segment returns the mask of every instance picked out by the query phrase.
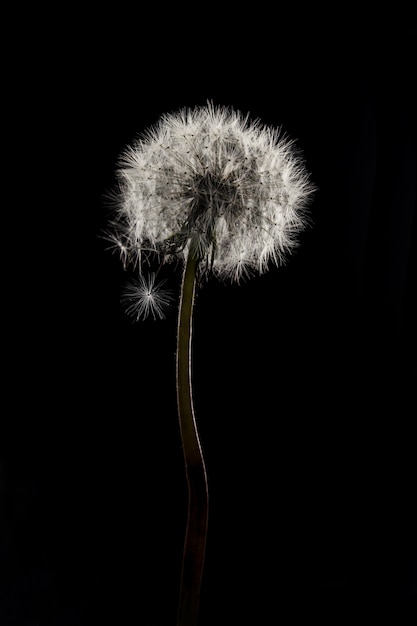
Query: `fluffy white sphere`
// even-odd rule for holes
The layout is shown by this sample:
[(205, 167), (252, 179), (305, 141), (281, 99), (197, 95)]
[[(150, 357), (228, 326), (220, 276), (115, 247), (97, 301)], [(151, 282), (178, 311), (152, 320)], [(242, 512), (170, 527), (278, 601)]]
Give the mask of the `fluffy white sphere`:
[(121, 155), (118, 169), (119, 187), (117, 195), (117, 213), (111, 237), (125, 262), (140, 262), (144, 254), (154, 252), (166, 260), (178, 255), (197, 254), (201, 270), (210, 269), (220, 276), (238, 281), (241, 277), (254, 271), (264, 272), (271, 261), (278, 266), (297, 243), (297, 235), (307, 224), (306, 208), (314, 188), (300, 158), (296, 153), (292, 142), (280, 135), (279, 131), (249, 119), (236, 110), (210, 104), (165, 115)]

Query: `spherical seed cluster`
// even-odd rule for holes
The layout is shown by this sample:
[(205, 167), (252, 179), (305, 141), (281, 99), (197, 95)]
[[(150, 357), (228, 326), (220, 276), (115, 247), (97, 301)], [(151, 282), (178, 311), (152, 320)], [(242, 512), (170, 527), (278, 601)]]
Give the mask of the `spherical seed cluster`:
[(279, 265), (297, 243), (297, 235), (306, 225), (306, 209), (313, 187), (301, 161), (294, 152), (292, 142), (280, 136), (279, 131), (263, 125), (259, 121), (251, 122), (238, 111), (210, 104), (165, 115), (150, 129), (122, 154), (118, 170), (120, 186), (117, 201), (117, 213), (112, 238), (120, 253), (124, 263), (141, 261), (144, 254), (153, 250), (165, 260), (177, 255), (197, 254), (201, 269), (211, 269), (220, 276), (237, 280), (253, 271), (264, 272), (270, 262)]

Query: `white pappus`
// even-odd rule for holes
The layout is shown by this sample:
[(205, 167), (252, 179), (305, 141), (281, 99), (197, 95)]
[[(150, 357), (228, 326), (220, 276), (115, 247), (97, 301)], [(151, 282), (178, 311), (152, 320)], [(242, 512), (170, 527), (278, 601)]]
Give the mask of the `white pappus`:
[[(247, 275), (266, 272), (270, 263), (280, 265), (297, 244), (297, 235), (308, 223), (307, 209), (314, 187), (293, 142), (281, 135), (279, 131), (230, 108), (209, 104), (164, 115), (123, 152), (118, 163), (118, 189), (115, 195), (116, 211), (108, 237), (119, 252), (124, 264), (133, 264), (143, 271), (144, 261), (161, 263), (180, 257), (186, 258), (190, 251), (198, 258), (200, 276), (211, 273), (221, 278), (238, 282)], [(134, 314), (141, 318), (153, 312), (160, 318), (159, 307), (163, 305), (162, 299), (154, 309), (144, 301), (147, 284), (157, 303), (157, 285), (139, 277), (138, 301)]]

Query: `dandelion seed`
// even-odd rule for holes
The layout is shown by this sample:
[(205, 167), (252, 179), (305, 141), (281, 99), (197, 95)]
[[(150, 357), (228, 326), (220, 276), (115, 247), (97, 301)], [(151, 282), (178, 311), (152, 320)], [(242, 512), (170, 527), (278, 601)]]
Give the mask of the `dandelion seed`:
[(113, 254), (118, 254), (122, 262), (124, 268), (126, 268), (128, 261), (128, 257), (129, 255), (127, 242), (124, 242), (121, 232), (108, 232), (103, 237), (109, 244), (106, 249), (111, 250)]
[(164, 319), (167, 310), (171, 307), (173, 299), (171, 292), (163, 287), (167, 280), (162, 280), (158, 283), (155, 282), (155, 274), (152, 273), (147, 276), (140, 274), (138, 278), (127, 283), (121, 298), (127, 314), (133, 317), (137, 320), (144, 319), (152, 315), (154, 319)]

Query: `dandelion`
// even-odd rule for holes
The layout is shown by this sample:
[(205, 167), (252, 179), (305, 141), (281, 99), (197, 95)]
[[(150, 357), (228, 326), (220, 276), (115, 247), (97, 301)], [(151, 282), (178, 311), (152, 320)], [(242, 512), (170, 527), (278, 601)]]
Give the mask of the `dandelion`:
[(146, 317), (162, 318), (170, 298), (156, 282), (154, 272), (145, 278), (145, 268), (179, 259), (183, 265), (178, 322), (176, 365), (178, 411), (188, 489), (188, 516), (184, 547), (177, 626), (196, 626), (204, 561), (208, 518), (208, 493), (206, 469), (192, 402), (191, 357), (192, 325), (195, 289), (204, 277), (215, 276), (223, 280), (239, 282), (255, 274), (263, 274), (271, 265), (280, 266), (298, 244), (298, 236), (308, 223), (308, 206), (314, 187), (293, 142), (279, 131), (230, 108), (210, 104), (165, 115), (122, 153), (118, 165), (118, 186), (111, 232), (107, 235), (113, 250), (119, 253), (124, 266), (131, 265), (139, 271), (139, 279), (129, 286), (123, 297), (128, 312), (138, 319)]

